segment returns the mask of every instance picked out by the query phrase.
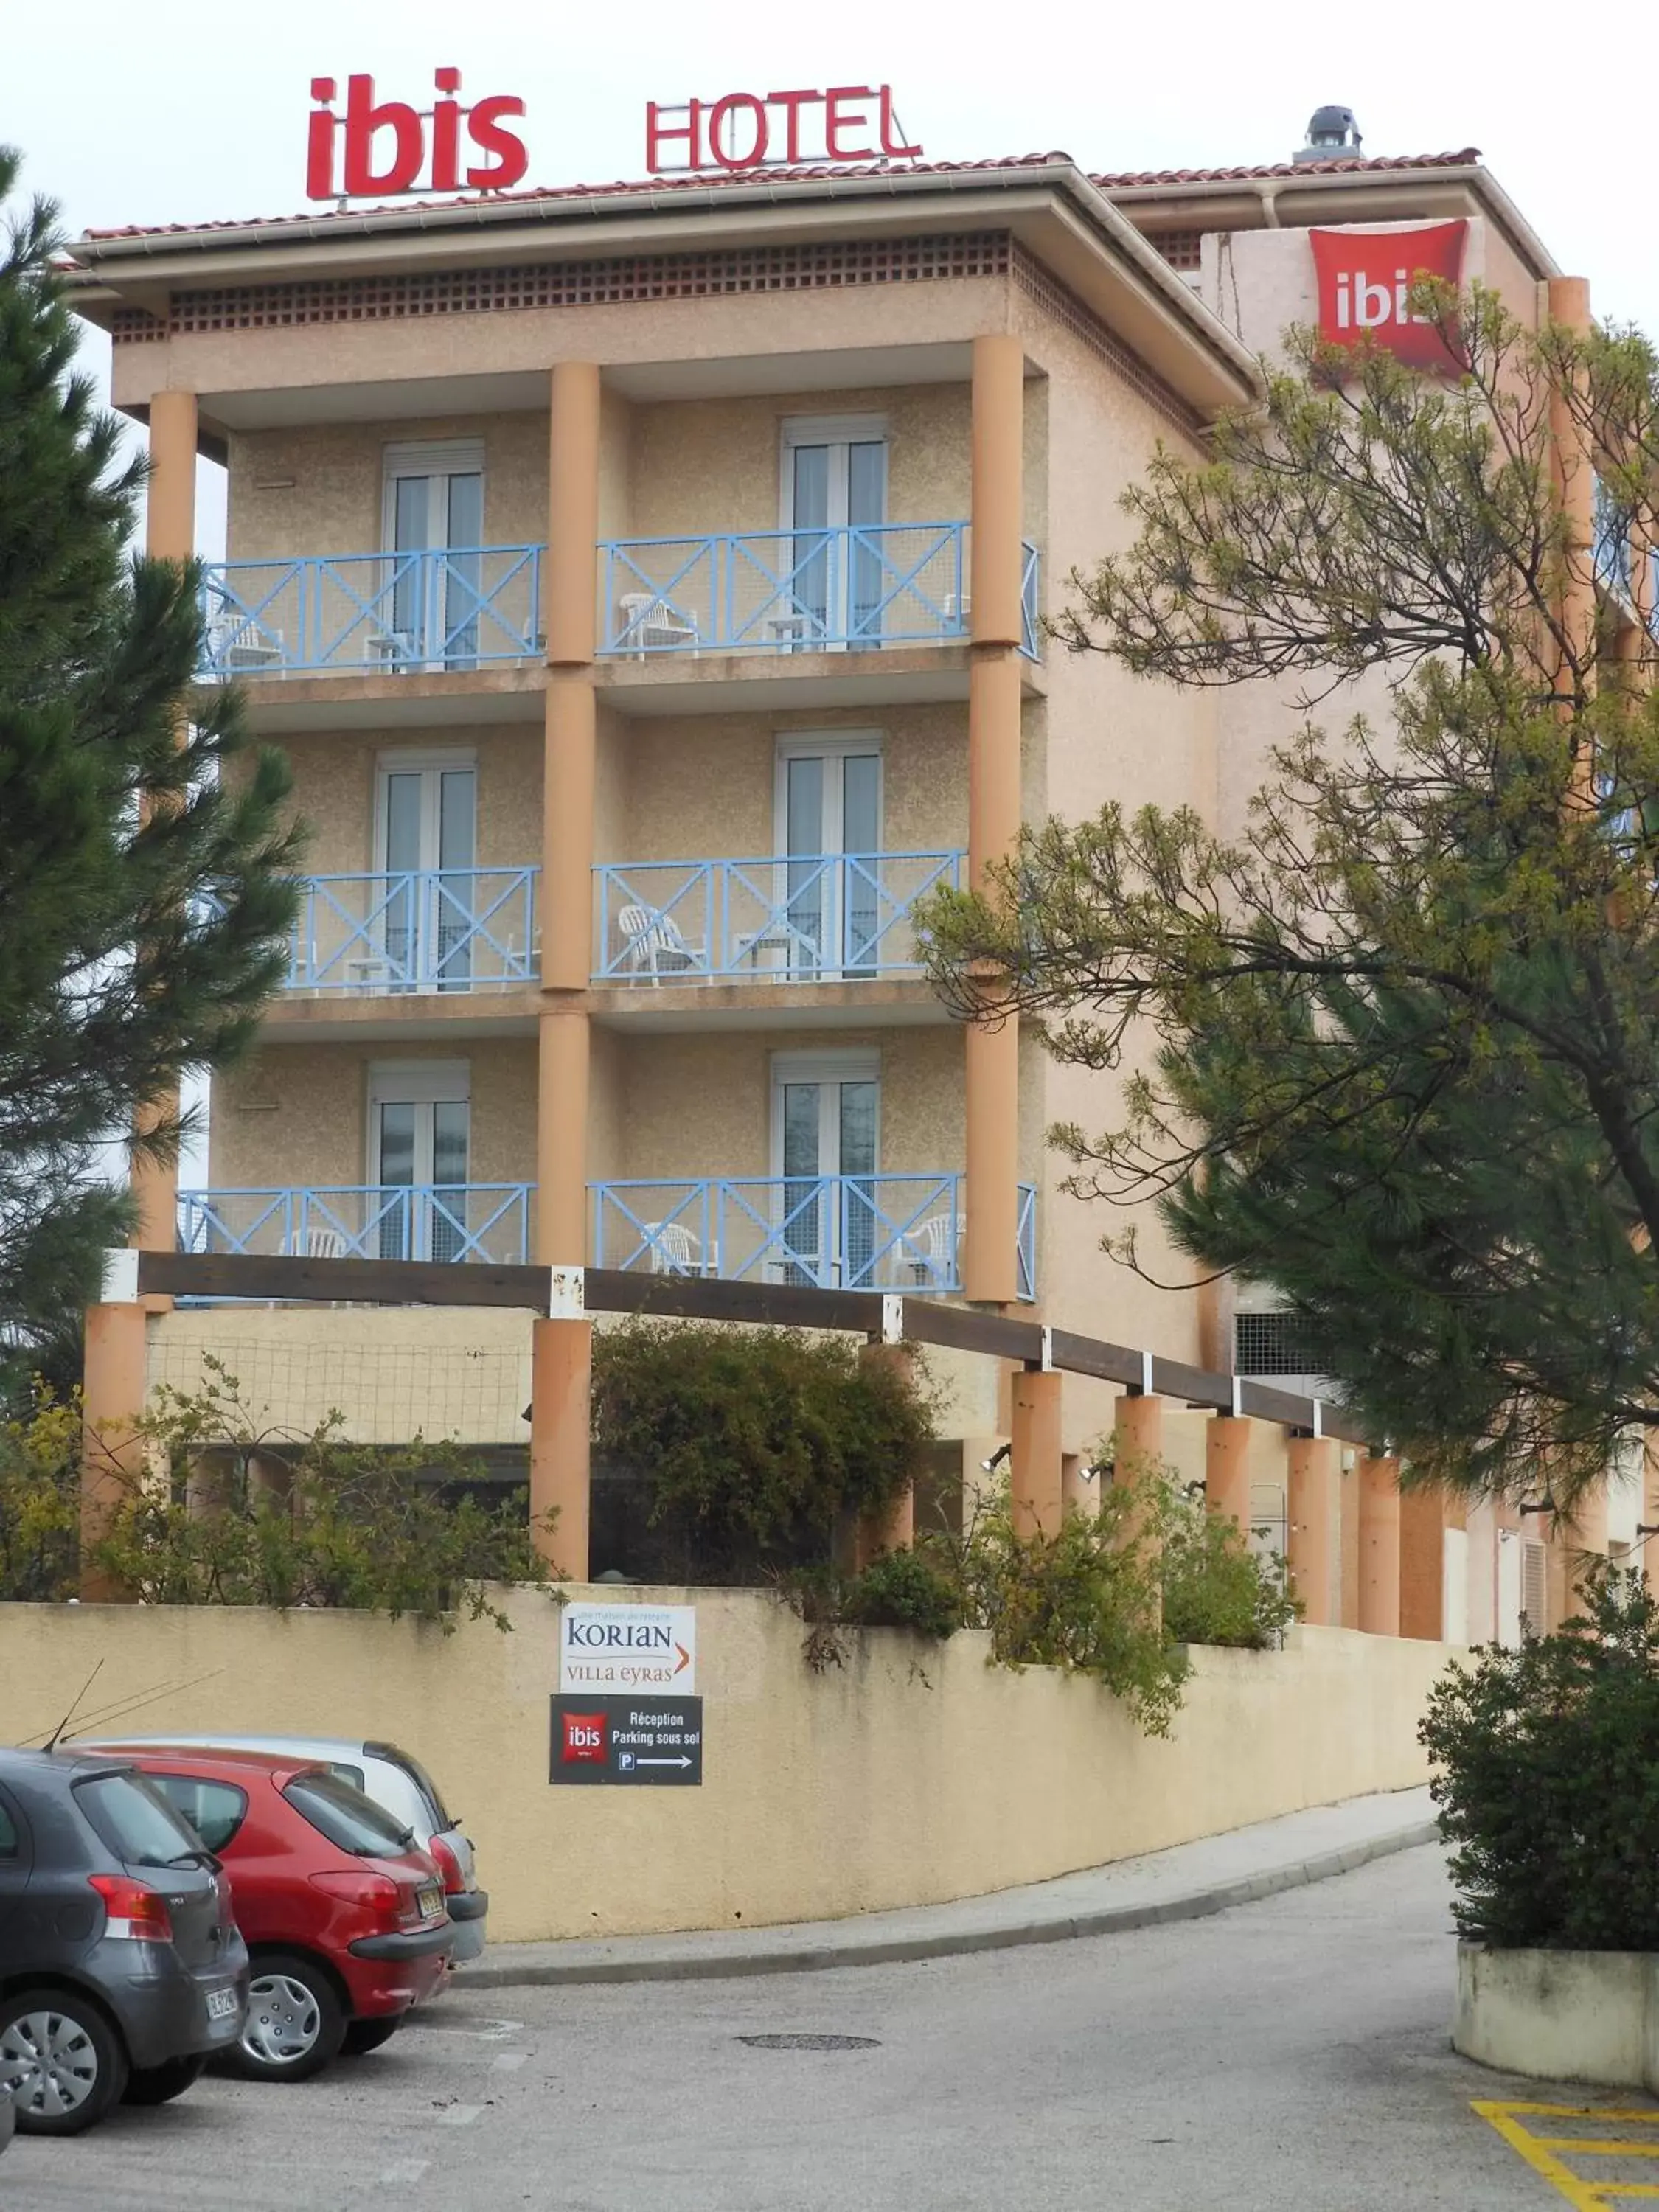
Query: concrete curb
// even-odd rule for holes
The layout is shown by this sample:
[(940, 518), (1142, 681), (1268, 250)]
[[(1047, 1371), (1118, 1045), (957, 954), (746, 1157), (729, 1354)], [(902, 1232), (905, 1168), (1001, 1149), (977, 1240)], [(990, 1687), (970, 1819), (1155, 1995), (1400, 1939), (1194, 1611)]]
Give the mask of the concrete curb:
[(606, 1960), (513, 1961), (506, 1945), (457, 1970), (452, 1986), (458, 1990), (738, 1978), (919, 1960), (1098, 1936), (1212, 1916), (1238, 1905), (1345, 1874), (1377, 1859), (1436, 1841), (1437, 1825), (1430, 1820), (1335, 1850), (1292, 1861), (1245, 1879), (1197, 1888), (1164, 1900), (1010, 1922), (1001, 1925), (890, 1936), (859, 1936), (859, 1920), (846, 1922), (847, 1935), (813, 1947), (790, 1945), (761, 1930), (739, 1943)]

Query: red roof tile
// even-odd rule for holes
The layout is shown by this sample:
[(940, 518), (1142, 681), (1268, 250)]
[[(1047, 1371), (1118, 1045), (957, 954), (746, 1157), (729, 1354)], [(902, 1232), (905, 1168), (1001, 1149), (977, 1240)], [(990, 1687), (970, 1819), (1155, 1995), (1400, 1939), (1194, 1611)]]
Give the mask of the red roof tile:
[[(561, 201), (587, 201), (632, 197), (649, 198), (737, 182), (793, 183), (833, 178), (883, 178), (898, 183), (909, 175), (995, 172), (1073, 163), (1071, 155), (1058, 151), (973, 161), (919, 162), (898, 167), (885, 164), (826, 164), (769, 168), (754, 172), (704, 172), (601, 184), (533, 187), (514, 191), (430, 199), (407, 198), (368, 207), (323, 208), (294, 215), (88, 229), (88, 241), (240, 231), (289, 224), (312, 224), (426, 210)], [(1311, 173), (1391, 171), (1466, 166), (1480, 160), (1477, 149), (1417, 157), (1339, 157), (1316, 162), (1214, 169), (1175, 170), (1093, 175), (1090, 180), (1107, 192), (1129, 187), (1304, 177)]]

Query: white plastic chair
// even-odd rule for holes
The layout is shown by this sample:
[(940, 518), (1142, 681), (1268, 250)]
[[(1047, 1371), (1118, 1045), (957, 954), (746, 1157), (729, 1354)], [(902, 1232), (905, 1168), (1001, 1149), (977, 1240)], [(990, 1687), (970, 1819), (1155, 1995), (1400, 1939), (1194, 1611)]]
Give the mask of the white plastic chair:
[(618, 602), (623, 618), (618, 645), (643, 657), (646, 651), (696, 646), (699, 635), (697, 628), (663, 596), (648, 591), (621, 594)]
[(649, 1247), (649, 1272), (655, 1275), (700, 1274), (702, 1271), (701, 1239), (677, 1220), (641, 1223)]
[(255, 672), (280, 664), (284, 657), (284, 640), (281, 629), (263, 629), (252, 617), (226, 611), (212, 617), (207, 625), (206, 641), (210, 660), (230, 672), (240, 671)]
[(626, 967), (635, 975), (649, 973), (654, 984), (660, 981), (663, 975), (678, 975), (702, 966), (707, 959), (705, 946), (690, 942), (672, 916), (638, 904), (629, 904), (618, 910), (617, 927), (624, 942)]
[(904, 1242), (918, 1286), (951, 1283), (956, 1272), (956, 1261), (965, 1232), (965, 1215), (941, 1212), (927, 1217), (907, 1234)]

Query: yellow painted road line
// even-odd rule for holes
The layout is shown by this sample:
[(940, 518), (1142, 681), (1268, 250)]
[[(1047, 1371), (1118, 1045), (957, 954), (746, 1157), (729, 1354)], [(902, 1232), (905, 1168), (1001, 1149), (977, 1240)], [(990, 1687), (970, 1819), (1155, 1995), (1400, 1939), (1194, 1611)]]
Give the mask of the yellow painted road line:
[(1576, 2119), (1620, 2129), (1636, 2125), (1659, 2129), (1659, 2109), (1636, 2111), (1521, 2102), (1476, 2100), (1471, 2108), (1488, 2123), (1523, 2161), (1579, 2212), (1610, 2212), (1619, 2198), (1659, 2198), (1659, 2185), (1593, 2181), (1574, 2173), (1559, 2154), (1648, 2156), (1659, 2154), (1659, 2141), (1636, 2144), (1592, 2137), (1565, 2137), (1536, 2134), (1522, 2122), (1537, 2119)]

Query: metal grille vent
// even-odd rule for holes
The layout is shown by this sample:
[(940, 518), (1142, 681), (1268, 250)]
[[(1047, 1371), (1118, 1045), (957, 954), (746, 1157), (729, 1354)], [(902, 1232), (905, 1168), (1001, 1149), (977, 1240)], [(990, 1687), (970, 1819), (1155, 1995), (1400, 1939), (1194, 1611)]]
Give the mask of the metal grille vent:
[(1316, 1331), (1305, 1319), (1285, 1310), (1237, 1313), (1235, 1316), (1234, 1371), (1250, 1377), (1316, 1376), (1323, 1372), (1323, 1358)]

